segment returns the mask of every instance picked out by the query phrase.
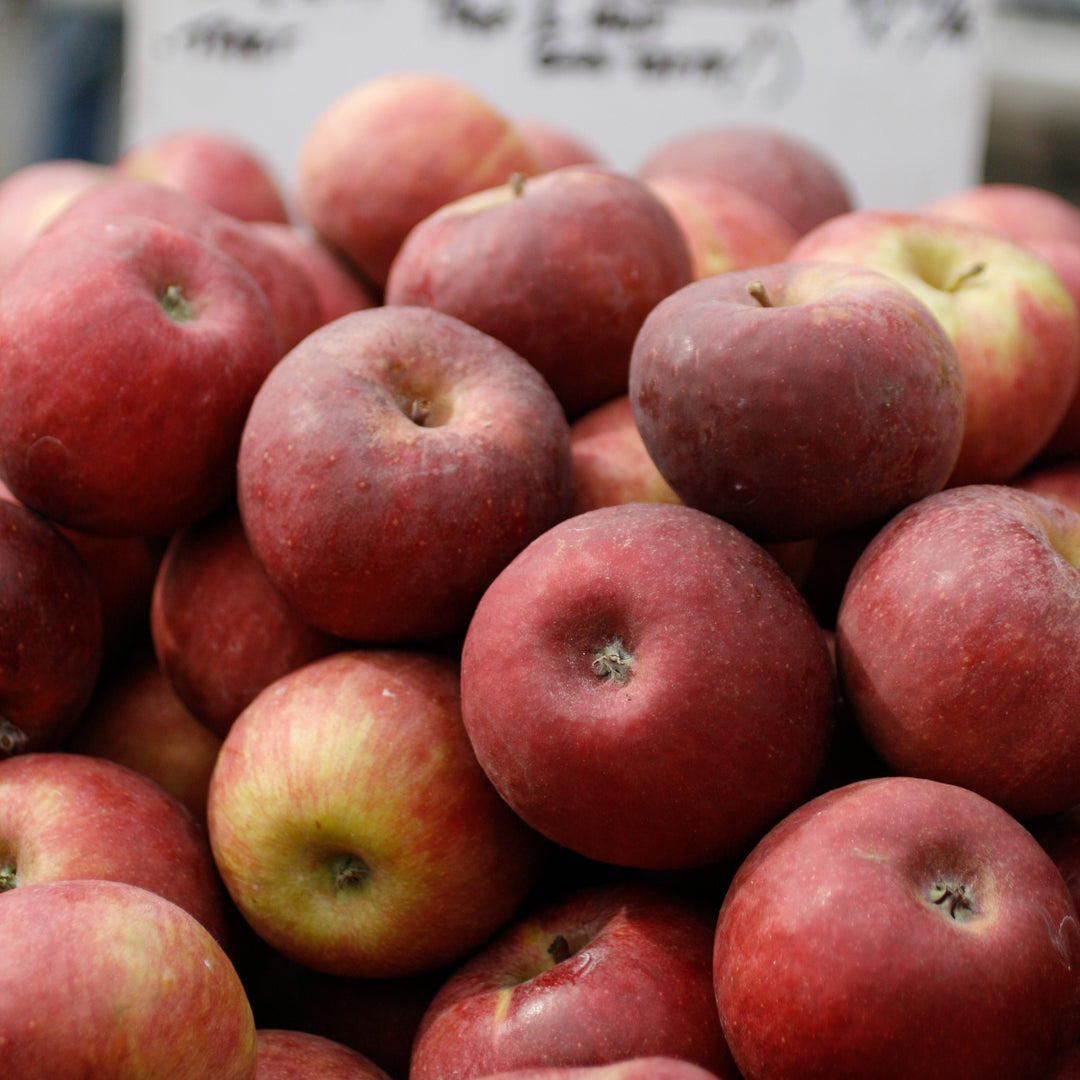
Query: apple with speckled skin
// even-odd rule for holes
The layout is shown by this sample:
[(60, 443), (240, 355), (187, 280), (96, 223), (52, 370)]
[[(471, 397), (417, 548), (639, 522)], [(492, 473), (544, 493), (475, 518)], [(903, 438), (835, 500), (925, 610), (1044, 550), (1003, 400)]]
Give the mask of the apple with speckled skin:
[(258, 1054), (258, 1068), (255, 1080), (391, 1080), (383, 1069), (360, 1053), (333, 1040), (307, 1032), (275, 1028), (260, 1028), (256, 1031)]
[(923, 211), (995, 230), (1021, 243), (1050, 241), (1080, 243), (1080, 207), (1061, 195), (1031, 184), (1008, 182), (982, 182), (943, 195), (922, 206)]
[(1080, 1037), (1080, 939), (1075, 905), (1055, 864), (1027, 829), (994, 803), (962, 787), (904, 776), (874, 778), (834, 789), (799, 807), (765, 836), (738, 869), (719, 910), (714, 955), (716, 998), (723, 1029), (735, 1061), (746, 1080), (805, 1080), (827, 1076), (864, 1080), (906, 1080), (915, 1075), (970, 1076), (1007, 1080), (1055, 1076)]
[(450, 659), (406, 650), (343, 651), (304, 666), (268, 685), (238, 717), (225, 737), (209, 787), (208, 833), (221, 876), (239, 911), (262, 939), (290, 959), (329, 974), (368, 978), (408, 976), (449, 964), (474, 949), (510, 919), (539, 874), (547, 846), (510, 811), (480, 770), (461, 721), (458, 666)]
[(738, 1078), (722, 1035), (712, 987), (711, 961), (716, 909), (673, 891), (625, 879), (576, 889), (525, 912), (450, 974), (428, 1007), (415, 1036), (409, 1080), (467, 1080), (520, 1069), (603, 1065), (643, 1056), (672, 1056), (727, 1080)]

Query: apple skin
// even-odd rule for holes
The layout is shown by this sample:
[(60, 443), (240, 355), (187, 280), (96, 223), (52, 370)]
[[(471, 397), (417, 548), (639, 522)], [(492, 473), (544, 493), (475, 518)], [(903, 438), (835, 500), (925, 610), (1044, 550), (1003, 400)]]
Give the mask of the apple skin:
[(256, 1080), (390, 1080), (388, 1074), (380, 1067), (356, 1051), (332, 1040), (311, 1033), (281, 1029), (260, 1028), (256, 1030), (258, 1065)]
[(1080, 208), (1062, 196), (1034, 185), (1004, 182), (982, 182), (944, 195), (922, 206), (922, 211), (998, 231), (1016, 242), (1048, 241), (1080, 243)]
[(547, 846), (504, 805), (478, 766), (461, 722), (458, 665), (448, 658), (402, 650), (354, 650), (312, 662), (272, 683), (241, 713), (226, 736), (211, 781), (208, 804), (209, 835), (217, 866), (237, 907), (260, 938), (291, 959), (327, 974), (386, 979), (415, 974), (452, 962), (480, 944), (510, 918), (540, 871)]
[(1074, 720), (1080, 704), (1080, 676), (1071, 660), (1080, 646), (1080, 630), (1074, 614), (1080, 601), (1080, 514), (1055, 499), (1004, 485), (968, 485), (929, 496), (896, 515), (865, 547), (848, 579), (837, 617), (837, 660), (844, 697), (871, 745), (894, 771), (968, 786), (1022, 819), (1056, 813), (1080, 801), (1080, 736)]
[(202, 724), (181, 701), (151, 650), (135, 652), (100, 681), (90, 702), (61, 749), (112, 761), (144, 774), (188, 808), (193, 817), (205, 828), (207, 795), (210, 779), (222, 739)]
[(235, 718), (266, 685), (297, 667), (343, 648), (343, 642), (306, 624), (273, 586), (248, 543), (236, 506), (231, 503), (172, 535), (155, 579), (149, 615), (152, 641), (157, 659), (181, 701), (214, 734), (224, 737)]
[(716, 1080), (716, 1074), (691, 1062), (669, 1056), (656, 1055), (629, 1058), (622, 1061), (590, 1066), (542, 1066), (528, 1067), (495, 1074), (489, 1080), (546, 1080)]
[(312, 122), (299, 149), (295, 185), (299, 216), (334, 248), (342, 252), (377, 290), (384, 288), (390, 265), (407, 233), (415, 224), (441, 206), (467, 194), (501, 184), (514, 174), (531, 175), (540, 166), (513, 123), (470, 86), (439, 73), (404, 71), (363, 80), (332, 101)]
[(589, 164), (602, 165), (606, 163), (602, 154), (593, 146), (577, 133), (562, 125), (531, 116), (517, 116), (513, 118), (514, 126), (532, 154), (537, 164), (537, 172), (546, 172), (563, 166)]
[(8, 891), (42, 881), (89, 878), (123, 881), (151, 890), (179, 905), (207, 928), (221, 945), (226, 946), (225, 895), (204, 833), (187, 808), (148, 777), (117, 763), (70, 752), (59, 751), (23, 754), (0, 762), (0, 891)]
[(702, 866), (743, 853), (770, 826), (808, 794), (824, 758), (831, 733), (836, 689), (832, 662), (824, 636), (790, 578), (764, 549), (720, 519), (682, 505), (630, 503), (582, 513), (548, 530), (513, 560), (484, 593), (466, 633), (461, 656), (462, 715), (479, 762), (501, 795), (520, 817), (551, 840), (593, 860), (657, 871)]
[(712, 988), (711, 960), (716, 911), (675, 892), (628, 879), (580, 889), (524, 913), (453, 972), (433, 998), (415, 1034), (409, 1080), (464, 1080), (534, 1067), (600, 1065), (643, 1056), (670, 1056), (694, 1064), (726, 1080), (737, 1080), (722, 1034)]
[(734, 186), (772, 208), (800, 236), (828, 219), (853, 210), (853, 197), (846, 177), (819, 147), (793, 134), (764, 125), (736, 124), (706, 127), (679, 134), (656, 146), (637, 168), (638, 175), (646, 179), (675, 176), (705, 176)]
[(664, 203), (675, 218), (683, 232), (692, 257), (695, 280), (729, 271), (782, 262), (798, 237), (794, 228), (768, 205), (741, 189), (707, 175), (662, 175), (645, 182)]
[(1003, 1080), (1053, 1076), (1080, 1034), (1080, 945), (1076, 909), (1057, 868), (1028, 831), (997, 805), (964, 788), (910, 777), (884, 777), (836, 788), (799, 807), (764, 837), (737, 871), (719, 912), (714, 955), (716, 996), (724, 1033), (744, 1080), (844, 1077), (848, 1080), (906, 1080), (913, 1076), (973, 1076)]
[(484, 588), (524, 544), (569, 513), (572, 494), (569, 424), (554, 394), (536, 370), (506, 346), (455, 318), (430, 309), (390, 305), (350, 314), (318, 330), (276, 367), (255, 396), (244, 431), (237, 466), (239, 510), (250, 545), (270, 580), (305, 622), (337, 637), (366, 643), (429, 642), (462, 633)]
[(290, 215), (283, 193), (270, 167), (256, 150), (244, 140), (223, 131), (197, 128), (177, 128), (127, 147), (112, 164), (120, 175), (173, 187), (243, 221), (289, 223)]
[(684, 288), (662, 301), (647, 317), (633, 347), (628, 391), (636, 423), (650, 458), (687, 504), (721, 517), (761, 541), (799, 540), (837, 533), (884, 520), (910, 502), (942, 488), (954, 469), (964, 433), (964, 380), (957, 351), (929, 309), (908, 290), (884, 274), (853, 264), (790, 261), (712, 276)]
[(1059, 426), (1080, 382), (1080, 321), (1075, 304), (1051, 264), (1027, 247), (985, 228), (921, 212), (863, 209), (832, 219), (803, 236), (788, 254), (789, 261), (830, 260), (859, 263), (888, 274), (913, 291), (941, 322), (960, 356), (966, 391), (964, 440), (949, 485), (1007, 482), (1035, 459)]
[(241, 431), (256, 390), (279, 357), (279, 343), (265, 298), (241, 264), (198, 238), (153, 220), (131, 217), (84, 223), (44, 234), (7, 277), (0, 298), (0, 376), (9, 390), (0, 401), (0, 470), (14, 497), (61, 525), (85, 532), (116, 536), (164, 536), (211, 511), (232, 493)]
[(504, 342), (535, 366), (549, 383), (570, 418), (625, 392), (632, 342), (647, 314), (659, 301), (693, 279), (692, 264), (682, 232), (665, 205), (641, 181), (600, 166), (567, 166), (535, 177), (501, 185), (452, 202), (418, 223), (406, 238), (391, 267), (385, 291), (386, 304), (423, 305), (453, 315)]
[(103, 880), (65, 880), (29, 885), (0, 895), (0, 1045), (4, 1045), (4, 1070), (20, 1080), (148, 1080), (167, 1077), (172, 1080), (256, 1080), (256, 1033), (250, 1006), (235, 968), (211, 934), (185, 910), (151, 891), (130, 884)]
[(45, 518), (17, 503), (0, 498), (0, 657), (4, 658), (0, 666), (0, 760), (14, 753), (56, 749), (78, 720), (89, 701), (100, 676), (103, 651), (103, 630), (100, 594), (88, 567), (73, 546)]

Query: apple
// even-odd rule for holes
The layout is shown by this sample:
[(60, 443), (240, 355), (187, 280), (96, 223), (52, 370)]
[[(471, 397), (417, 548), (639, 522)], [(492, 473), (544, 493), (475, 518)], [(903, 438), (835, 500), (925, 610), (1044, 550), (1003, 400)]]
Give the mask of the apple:
[(719, 911), (714, 956), (716, 998), (725, 1036), (744, 1080), (844, 1077), (850, 1080), (908, 1080), (913, 1076), (975, 1076), (1000, 1080), (1054, 1076), (1080, 1035), (1080, 948), (1076, 908), (1054, 863), (1027, 830), (998, 805), (962, 787), (900, 775), (871, 779), (836, 788), (800, 806), (765, 836), (738, 869)]
[(151, 650), (134, 652), (99, 682), (91, 699), (62, 748), (112, 761), (146, 775), (186, 807), (205, 828), (208, 785), (222, 740), (196, 718), (178, 696)]
[(172, 535), (155, 578), (149, 614), (150, 628), (155, 654), (177, 695), (199, 721), (222, 738), (236, 717), (261, 689), (283, 674), (342, 647), (341, 641), (306, 624), (273, 586), (248, 544), (235, 504), (231, 503)]
[(117, 173), (137, 179), (163, 184), (181, 191), (244, 221), (289, 223), (290, 215), (285, 198), (271, 167), (254, 147), (237, 135), (216, 129), (180, 127), (127, 146), (112, 163)]
[(923, 206), (923, 211), (995, 230), (1020, 243), (1043, 241), (1080, 243), (1080, 208), (1065, 197), (1047, 189), (1026, 183), (984, 181), (938, 197)]
[(634, 344), (628, 384), (632, 411), (646, 449), (662, 474), (687, 504), (718, 516), (762, 541), (790, 541), (824, 536), (884, 520), (909, 503), (942, 488), (953, 472), (965, 430), (964, 379), (956, 349), (929, 309), (911, 291), (884, 274), (854, 263), (785, 262), (717, 275), (686, 286), (659, 303), (647, 317)]
[(677, 174), (669, 176), (658, 176), (645, 182), (669, 209), (682, 230), (691, 254), (695, 280), (728, 271), (781, 262), (799, 237), (795, 229), (770, 206), (742, 189), (709, 175)]
[(0, 179), (0, 275), (5, 272), (70, 201), (83, 191), (112, 177), (114, 173), (109, 166), (77, 159), (57, 158), (32, 162), (17, 168)]
[(864, 209), (839, 216), (805, 234), (788, 254), (790, 261), (829, 260), (859, 263), (887, 274), (913, 291), (939, 319), (959, 353), (966, 391), (964, 438), (950, 485), (1005, 482), (1017, 474), (1041, 452), (1062, 420), (1080, 382), (1080, 322), (1076, 306), (1055, 270), (1031, 249), (985, 228), (921, 212)]
[(835, 692), (833, 666), (823, 634), (791, 579), (762, 547), (727, 523), (690, 507), (659, 503), (627, 503), (572, 516), (537, 538), (500, 573), (481, 598), (465, 635), (460, 663), (463, 720), (481, 766), (503, 798), (523, 820), (558, 844), (601, 862), (657, 870), (703, 866), (741, 854), (771, 825), (807, 795), (823, 762), (831, 733)]
[(208, 804), (209, 838), (222, 878), (239, 911), (259, 936), (286, 957), (320, 971), (359, 978), (395, 978), (441, 967), (475, 948), (511, 918), (540, 871), (546, 846), (501, 801), (478, 766), (461, 721), (458, 665), (450, 658), (404, 650), (344, 651), (303, 666), (271, 684), (239, 715), (224, 740), (211, 781)]
[(597, 1065), (577, 1066), (548, 1066), (540, 1065), (511, 1070), (497, 1074), (498, 1080), (715, 1080), (715, 1074), (691, 1062), (673, 1057), (655, 1055), (634, 1057), (620, 1061)]
[(570, 418), (625, 392), (632, 342), (647, 314), (660, 300), (692, 280), (692, 266), (684, 237), (668, 209), (641, 181), (600, 166), (566, 166), (529, 179), (521, 178), (452, 202), (418, 223), (406, 238), (390, 269), (384, 298), (387, 304), (424, 305), (454, 316), (504, 342), (531, 363), (548, 381)]
[(606, 164), (603, 155), (581, 135), (563, 124), (533, 116), (516, 116), (512, 118), (514, 126), (532, 154), (538, 166), (537, 172), (544, 172), (568, 165), (595, 164)]
[(245, 990), (231, 962), (211, 934), (181, 907), (151, 891), (127, 883), (92, 879), (41, 882), (0, 894), (0, 1035), (6, 1075), (24, 1080), (145, 1080), (167, 1077), (171, 1080), (256, 1080), (256, 1030)]
[(279, 357), (279, 344), (265, 296), (236, 260), (194, 236), (148, 218), (116, 217), (48, 231), (6, 277), (0, 296), (0, 375), (7, 390), (0, 400), (0, 471), (10, 491), (20, 501), (67, 528), (106, 535), (162, 536), (204, 515), (225, 501), (234, 489), (235, 463), (242, 428), (255, 392)]
[(258, 1067), (255, 1080), (389, 1080), (388, 1074), (380, 1067), (356, 1051), (332, 1040), (311, 1033), (282, 1029), (260, 1028), (256, 1030)]
[(877, 533), (858, 558), (846, 585), (837, 617), (837, 660), (845, 700), (873, 748), (894, 771), (970, 787), (1022, 819), (1056, 813), (1080, 801), (1080, 732), (1074, 720), (1080, 705), (1080, 674), (1072, 660), (1080, 646), (1080, 628), (1074, 615), (1080, 600), (1080, 514), (1058, 500), (1006, 485), (965, 485), (930, 496), (903, 510)]
[(186, 807), (147, 776), (114, 762), (66, 751), (30, 753), (0, 761), (0, 893), (37, 882), (81, 878), (123, 881), (149, 889), (178, 904), (205, 926), (223, 946), (226, 940), (224, 894), (204, 832)]
[(825, 221), (853, 209), (853, 197), (848, 180), (821, 147), (793, 133), (764, 124), (726, 124), (701, 127), (675, 135), (655, 146), (638, 166), (637, 175), (650, 180), (675, 176), (709, 177), (738, 188), (773, 209), (800, 236)]
[(384, 287), (391, 262), (410, 228), (439, 207), (472, 192), (501, 184), (514, 174), (533, 174), (540, 168), (521, 133), (487, 98), (460, 80), (435, 72), (407, 71), (366, 78), (330, 101), (308, 127), (298, 153), (295, 184), (299, 217), (351, 262), (378, 291)]
[(57, 749), (87, 706), (101, 673), (103, 638), (101, 602), (97, 586), (84, 560), (73, 547), (45, 518), (15, 502), (0, 498), (0, 654), (4, 659), (0, 667), (0, 760), (16, 753)]
[(537, 1067), (605, 1065), (636, 1057), (659, 1056), (678, 1058), (726, 1080), (738, 1077), (722, 1035), (712, 986), (711, 959), (716, 910), (672, 890), (627, 879), (579, 889), (526, 911), (453, 971), (433, 998), (415, 1034), (409, 1080), (464, 1080)]
[(453, 317), (427, 308), (389, 305), (349, 314), (314, 333), (278, 364), (257, 393), (245, 426), (237, 463), (238, 503), (246, 536), (266, 575), (304, 621), (326, 633), (361, 643), (429, 642), (463, 633), (481, 592), (525, 543), (570, 512), (571, 464), (568, 422), (552, 391), (536, 370), (506, 345)]

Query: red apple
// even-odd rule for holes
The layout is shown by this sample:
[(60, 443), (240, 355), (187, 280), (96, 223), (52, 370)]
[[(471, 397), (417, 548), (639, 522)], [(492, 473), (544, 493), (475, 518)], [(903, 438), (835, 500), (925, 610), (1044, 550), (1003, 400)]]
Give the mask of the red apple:
[(419, 307), (387, 306), (354, 313), (316, 331), (276, 367), (258, 392), (245, 427), (237, 466), (239, 507), (248, 541), (270, 580), (305, 621), (329, 634), (365, 642), (430, 641), (462, 633), (485, 586), (528, 541), (569, 513), (571, 494), (570, 428), (554, 394), (535, 369), (501, 343), (449, 315)]
[(1055, 1075), (1080, 1034), (1080, 938), (1075, 907), (1057, 867), (1025, 828), (998, 806), (965, 788), (908, 777), (887, 777), (836, 788), (798, 808), (763, 839), (738, 870), (721, 906), (715, 941), (715, 986), (722, 1027), (744, 1080), (844, 1077), (850, 1080), (907, 1080), (914, 1076), (976, 1076), (996, 1080), (1028, 1080)]
[(678, 291), (653, 308), (634, 343), (628, 392), (642, 441), (660, 471), (687, 504), (716, 515), (761, 540), (797, 540), (827, 535), (882, 521), (912, 501), (942, 488), (954, 469), (964, 432), (964, 383), (957, 351), (929, 309), (906, 288), (885, 275), (861, 266), (820, 261), (781, 263), (709, 277)]
[(149, 219), (132, 217), (86, 222), (46, 233), (7, 276), (0, 297), (0, 375), (7, 390), (0, 400), (0, 470), (14, 497), (60, 524), (80, 531), (110, 535), (165, 536), (216, 508), (233, 492), (239, 436), (256, 390), (279, 357), (278, 340), (263, 293), (235, 260), (190, 234)]
[(922, 207), (923, 211), (998, 231), (1016, 242), (1044, 241), (1080, 243), (1080, 207), (1061, 195), (1031, 184), (1002, 182), (981, 182), (936, 198)]
[(359, 1053), (337, 1042), (311, 1033), (281, 1029), (260, 1028), (256, 1030), (258, 1066), (255, 1080), (389, 1080), (388, 1073)]
[(869, 543), (851, 571), (837, 617), (837, 659), (845, 701), (873, 747), (894, 771), (970, 787), (1023, 819), (1058, 812), (1080, 801), (1080, 732), (1074, 720), (1080, 707), (1080, 672), (1072, 661), (1080, 647), (1080, 627), (1075, 614), (1080, 602), (1080, 515), (1057, 500), (1005, 485), (967, 485), (927, 497), (898, 514)]
[(461, 722), (458, 667), (451, 659), (407, 651), (356, 650), (312, 662), (272, 683), (241, 713), (226, 736), (212, 777), (208, 806), (209, 835), (219, 870), (237, 907), (260, 937), (286, 956), (314, 969), (351, 977), (392, 978), (434, 969), (465, 956), (509, 920), (539, 873), (544, 846), (501, 801), (478, 766)]
[(119, 174), (172, 187), (245, 221), (289, 223), (290, 215), (281, 189), (271, 167), (247, 141), (223, 130), (184, 127), (171, 130), (127, 147), (115, 160), (114, 167)]
[(102, 669), (102, 616), (99, 592), (87, 565), (71, 544), (45, 519), (18, 503), (0, 498), (0, 655), (4, 658), (0, 666), (0, 760), (14, 753), (56, 749), (67, 735), (88, 704)]
[(803, 236), (788, 255), (790, 261), (827, 260), (859, 263), (887, 274), (914, 292), (940, 320), (960, 356), (966, 391), (964, 440), (949, 484), (1008, 481), (1039, 455), (1061, 422), (1080, 381), (1080, 326), (1076, 306), (1053, 268), (1029, 248), (982, 227), (917, 212), (866, 209), (836, 217)]
[(483, 595), (465, 636), (461, 662), (462, 715), (479, 762), (500, 794), (527, 823), (560, 845), (602, 862), (654, 870), (702, 866), (739, 854), (808, 793), (827, 752), (835, 694), (833, 667), (825, 639), (791, 580), (758, 544), (713, 516), (685, 506), (633, 502), (577, 515), (546, 531), (509, 564)]
[(186, 806), (199, 823), (205, 825), (207, 794), (221, 739), (201, 723), (180, 700), (152, 652), (136, 652), (102, 679), (84, 713), (80, 717), (64, 747), (68, 750), (110, 760), (144, 774)]
[(605, 1064), (585, 1066), (550, 1066), (538, 1065), (495, 1074), (499, 1080), (715, 1080), (715, 1074), (689, 1061), (667, 1056), (642, 1056)]
[(108, 1080), (167, 1077), (172, 1080), (256, 1080), (256, 1033), (250, 1005), (235, 969), (212, 935), (182, 908), (151, 891), (130, 884), (100, 880), (66, 880), (32, 884), (0, 895), (0, 1037), (5, 1075), (22, 1080)]
[(853, 199), (847, 179), (821, 148), (790, 132), (759, 124), (730, 124), (699, 128), (674, 136), (654, 147), (638, 168), (638, 175), (651, 180), (673, 176), (704, 176), (730, 184), (769, 206), (800, 236), (825, 221), (853, 209)]
[(447, 979), (427, 1009), (416, 1035), (409, 1073), (410, 1080), (465, 1080), (534, 1067), (603, 1065), (643, 1056), (674, 1057), (730, 1080), (737, 1077), (722, 1035), (712, 987), (711, 958), (716, 911), (675, 892), (627, 880), (581, 889), (522, 914), (498, 936), (462, 963)]
[(115, 762), (70, 752), (40, 752), (0, 761), (0, 892), (45, 881), (86, 878), (122, 881), (154, 891), (184, 908), (224, 944), (226, 939), (224, 894), (205, 835), (187, 808), (150, 778)]
[(222, 738), (234, 720), (260, 690), (283, 674), (343, 647), (340, 640), (311, 627), (290, 606), (270, 582), (247, 541), (236, 507), (231, 503), (173, 535), (157, 572), (150, 608), (150, 630), (157, 659), (179, 697), (198, 720)]
[(452, 202), (417, 224), (403, 243), (390, 269), (385, 295), (387, 304), (424, 305), (454, 316), (506, 343), (543, 374), (571, 418), (625, 391), (632, 343), (647, 314), (659, 301), (693, 279), (690, 259), (682, 232), (663, 203), (641, 181), (598, 166), (567, 166), (530, 179), (514, 181)]
[(532, 116), (515, 116), (513, 120), (514, 126), (532, 154), (538, 166), (538, 173), (569, 165), (592, 164), (605, 164), (603, 156), (577, 132), (562, 124)]
[(539, 166), (522, 135), (485, 97), (457, 79), (433, 72), (401, 72), (364, 79), (328, 104), (309, 126), (298, 154), (296, 192), (300, 217), (335, 248), (341, 251), (378, 290), (384, 286), (390, 265), (409, 229), (437, 208), (467, 194), (505, 182), (511, 175), (535, 173)]

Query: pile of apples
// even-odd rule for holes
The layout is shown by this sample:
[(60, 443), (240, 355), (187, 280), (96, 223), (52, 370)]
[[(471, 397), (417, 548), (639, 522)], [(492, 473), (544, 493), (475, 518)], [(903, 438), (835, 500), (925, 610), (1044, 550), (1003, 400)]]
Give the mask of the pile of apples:
[(857, 208), (840, 170), (816, 148), (765, 127), (715, 127), (673, 137), (631, 173), (612, 168), (568, 132), (504, 114), (461, 81), (417, 72), (365, 80), (311, 124), (287, 190), (238, 138), (186, 130), (127, 149), (112, 165), (41, 161), (0, 180), (0, 1075), (26, 1080), (477, 1080), (908, 1080), (1066, 1080), (1080, 1069), (1080, 206), (1034, 187), (983, 183), (917, 209)]

